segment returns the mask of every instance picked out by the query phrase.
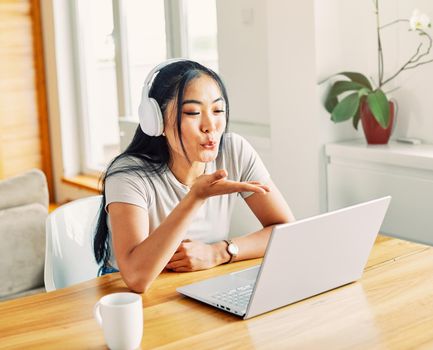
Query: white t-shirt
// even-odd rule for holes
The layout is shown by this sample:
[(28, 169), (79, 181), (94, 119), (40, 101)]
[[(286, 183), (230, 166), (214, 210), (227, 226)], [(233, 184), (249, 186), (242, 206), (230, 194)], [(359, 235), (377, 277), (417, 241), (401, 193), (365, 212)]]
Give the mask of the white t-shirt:
[[(133, 204), (146, 210), (149, 218), (149, 234), (151, 234), (170, 213), (185, 195), (189, 192), (190, 188), (177, 180), (169, 168), (160, 175), (153, 174), (148, 177), (144, 175), (120, 173), (107, 177), (105, 185), (106, 207), (111, 203), (118, 202)], [(205, 174), (210, 174), (219, 169), (225, 169), (228, 174), (227, 180), (240, 181), (259, 181), (264, 184), (269, 180), (270, 176), (259, 156), (248, 142), (242, 136), (232, 133), (228, 133), (224, 135), (223, 147), (215, 160), (206, 164)], [(209, 197), (196, 214), (187, 231), (185, 239), (199, 240), (205, 243), (211, 243), (226, 239), (229, 233), (229, 226), (234, 204), (239, 194), (234, 194)], [(141, 164), (135, 159), (129, 156), (114, 164), (112, 170), (121, 167)], [(117, 268), (114, 251), (112, 248), (110, 264)], [(108, 224), (110, 232), (110, 247), (112, 247), (111, 236), (111, 229), (108, 212)], [(244, 192), (240, 195), (245, 198), (252, 194), (252, 192)]]

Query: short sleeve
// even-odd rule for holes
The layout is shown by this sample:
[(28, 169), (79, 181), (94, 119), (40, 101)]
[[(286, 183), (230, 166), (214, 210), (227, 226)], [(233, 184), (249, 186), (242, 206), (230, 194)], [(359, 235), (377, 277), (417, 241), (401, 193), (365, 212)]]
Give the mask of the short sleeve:
[(107, 207), (110, 203), (117, 202), (132, 204), (148, 210), (151, 204), (151, 197), (148, 189), (145, 183), (145, 180), (137, 176), (126, 173), (119, 173), (107, 177), (105, 183), (105, 189), (106, 203), (105, 208), (107, 211)]
[[(231, 135), (232, 151), (232, 156), (234, 160), (236, 160), (235, 168), (237, 169), (239, 180), (244, 182), (249, 181), (258, 181), (263, 184), (268, 182), (270, 178), (270, 175), (260, 157), (251, 145), (246, 139), (239, 135), (232, 133)], [(253, 194), (252, 192), (242, 192), (241, 195), (244, 199)]]

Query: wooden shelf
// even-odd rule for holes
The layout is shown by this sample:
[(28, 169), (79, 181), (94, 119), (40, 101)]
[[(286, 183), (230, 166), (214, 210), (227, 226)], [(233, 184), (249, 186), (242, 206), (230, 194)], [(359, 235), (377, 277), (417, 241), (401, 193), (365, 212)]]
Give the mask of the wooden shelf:
[(82, 175), (76, 175), (78, 176), (68, 177), (62, 177), (62, 182), (84, 189), (92, 191), (99, 194), (101, 193), (101, 184), (98, 176)]
[(363, 140), (351, 140), (351, 141), (329, 144), (326, 145), (326, 155), (333, 158), (345, 159), (349, 159), (353, 161), (364, 161), (378, 163), (385, 165), (391, 165), (418, 169), (433, 170), (433, 145), (429, 144), (412, 145), (400, 143), (393, 141), (386, 145), (369, 145)]

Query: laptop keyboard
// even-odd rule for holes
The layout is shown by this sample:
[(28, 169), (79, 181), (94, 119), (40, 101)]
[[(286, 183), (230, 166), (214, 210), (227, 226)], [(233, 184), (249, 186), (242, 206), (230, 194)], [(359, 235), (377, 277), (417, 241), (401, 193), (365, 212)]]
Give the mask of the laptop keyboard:
[(250, 299), (254, 286), (254, 284), (249, 284), (247, 285), (228, 290), (223, 292), (218, 292), (211, 296), (217, 300), (221, 303), (224, 303), (239, 307), (239, 308), (244, 309), (246, 308)]

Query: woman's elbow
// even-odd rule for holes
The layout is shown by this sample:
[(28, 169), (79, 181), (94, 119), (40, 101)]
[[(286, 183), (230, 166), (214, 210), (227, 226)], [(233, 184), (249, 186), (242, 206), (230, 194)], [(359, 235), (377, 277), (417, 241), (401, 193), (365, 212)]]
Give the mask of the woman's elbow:
[(287, 208), (287, 210), (285, 214), (285, 219), (287, 224), (288, 223), (296, 221), (296, 219), (291, 209), (289, 208)]
[(291, 211), (279, 217), (275, 220), (274, 219), (273, 225), (286, 224), (297, 220), (295, 218)]
[(146, 293), (149, 287), (145, 285), (141, 284), (131, 284), (129, 285), (127, 284), (128, 287), (132, 292), (140, 294), (145, 293)]
[(146, 283), (148, 282), (140, 280), (136, 280), (130, 281), (129, 280), (125, 282), (128, 288), (132, 291), (136, 293), (146, 293), (150, 287), (151, 283)]
[(145, 293), (150, 287), (152, 282), (145, 278), (140, 277), (136, 276), (139, 275), (135, 272), (131, 272), (123, 274), (122, 273), (122, 278), (125, 283), (130, 290), (136, 293)]
[(287, 223), (293, 222), (297, 220), (296, 219), (294, 215), (292, 214), (294, 213), (290, 213), (289, 217), (288, 215)]
[(290, 223), (296, 221), (296, 219), (291, 210), (288, 206), (286, 210), (282, 210), (278, 213), (275, 213), (272, 218), (272, 219), (267, 226), (272, 225), (277, 225)]

